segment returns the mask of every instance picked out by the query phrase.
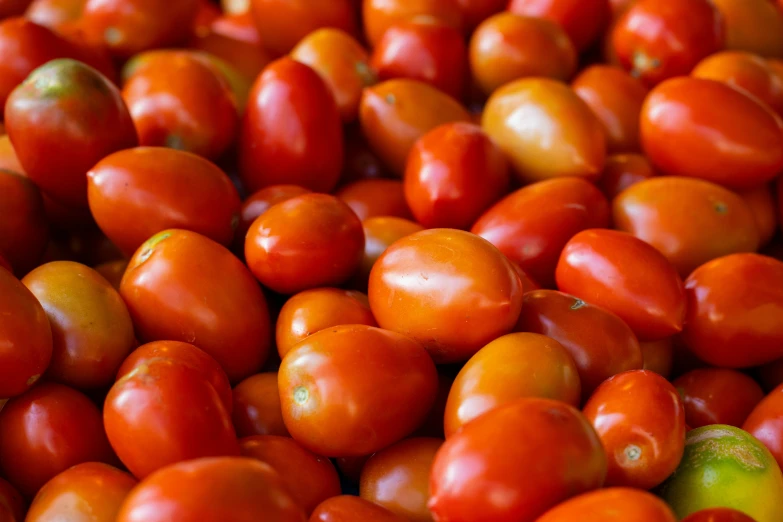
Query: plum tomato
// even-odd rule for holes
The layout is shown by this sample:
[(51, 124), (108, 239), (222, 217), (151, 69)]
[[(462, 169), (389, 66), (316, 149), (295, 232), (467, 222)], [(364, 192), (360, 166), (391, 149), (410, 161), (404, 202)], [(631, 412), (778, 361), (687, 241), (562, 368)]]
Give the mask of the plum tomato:
[(365, 456), (386, 447), (412, 433), (424, 420), (436, 397), (438, 382), (436, 367), (421, 344), (400, 334), (364, 325), (342, 325), (323, 330), (306, 338), (284, 357), (279, 370), (279, 389), (285, 425), (295, 440), (314, 453), (330, 457)]
[(754, 519), (742, 512), (731, 508), (708, 508), (694, 513), (683, 519), (682, 522), (756, 522)]
[(504, 10), (508, 4), (508, 0), (456, 0), (461, 13), (464, 27), (467, 31), (471, 32), (482, 22), (491, 16)]
[(669, 506), (653, 494), (635, 489), (619, 487), (611, 487), (579, 495), (555, 507), (536, 520), (536, 522), (572, 522), (576, 520), (580, 522), (676, 522), (677, 518)]
[(0, 224), (0, 252), (7, 260), (16, 273), (21, 276), (36, 266), (42, 257), (49, 240), (49, 229), (44, 210), (44, 203), (40, 192), (36, 184), (20, 174), (4, 170), (0, 167), (0, 215), (4, 216)]
[(582, 179), (567, 177), (538, 182), (517, 190), (492, 206), (474, 224), (471, 231), (492, 243), (536, 281), (545, 287), (553, 287), (555, 269), (561, 252), (566, 243), (576, 234), (584, 229), (608, 227), (609, 223), (609, 206), (606, 199), (594, 185)]
[(139, 248), (131, 260), (121, 283), (120, 292), (128, 307), (139, 337), (141, 341), (174, 340), (192, 343), (205, 351), (219, 362), (233, 383), (257, 372), (267, 358), (271, 340), (271, 327), (268, 307), (262, 291), (247, 268), (224, 247), (194, 232), (171, 229), (154, 236)]
[(25, 393), (8, 401), (0, 413), (0, 472), (30, 500), (43, 485), (58, 474), (75, 465), (86, 462), (99, 462), (110, 463), (116, 460), (107, 439), (99, 410), (87, 396), (71, 388), (59, 384), (45, 383), (36, 386)]
[(356, 496), (350, 495), (341, 495), (329, 499), (321, 503), (313, 513), (309, 522), (411, 522), (406, 518), (395, 514), (379, 505)]
[(93, 68), (71, 59), (62, 59), (49, 62), (32, 72), (28, 78), (11, 93), (5, 107), (5, 125), (15, 152), (25, 172), (45, 193), (66, 206), (83, 207), (87, 206), (87, 171), (102, 158), (116, 151), (137, 145), (137, 135), (133, 122), (117, 88)]
[(672, 372), (674, 360), (674, 343), (672, 338), (665, 338), (660, 340), (640, 343), (643, 359), (643, 369), (652, 371), (664, 377), (668, 378)]
[(769, 244), (776, 234), (779, 224), (778, 214), (780, 210), (777, 201), (775, 191), (771, 184), (767, 184), (738, 192), (738, 194), (745, 202), (753, 215), (759, 235), (759, 245), (762, 246)]
[(485, 344), (511, 331), (518, 318), (522, 304), (523, 290), (519, 276), (513, 266), (498, 249), (485, 240), (471, 233), (450, 229), (429, 229), (400, 239), (385, 251), (376, 262), (370, 274), (368, 293), (371, 308), (378, 323), (381, 327), (409, 336), (423, 344), (435, 361), (441, 363), (466, 361)]
[(9, 482), (4, 479), (0, 478), (0, 520), (3, 522), (23, 522), (25, 516), (26, 506), (25, 501), (19, 492)]
[(246, 236), (245, 255), (249, 269), (258, 280), (273, 291), (288, 295), (312, 288), (338, 285), (347, 281), (359, 267), (364, 247), (364, 237), (360, 219), (348, 206), (335, 196), (324, 194), (303, 194), (273, 206), (253, 222)]
[[(575, 408), (559, 401), (537, 398), (523, 398), (499, 407), (474, 420), (445, 442), (436, 455), (431, 474), (429, 507), (436, 520), (487, 522), (532, 522), (547, 510), (570, 497), (601, 487), (606, 476), (607, 458), (596, 433), (585, 417)], [(492, 495), (499, 490), (504, 492), (502, 496)]]
[(363, 179), (346, 184), (336, 191), (335, 195), (349, 206), (361, 221), (373, 217), (396, 217), (408, 219), (412, 218), (411, 211), (405, 197), (403, 184), (400, 180), (392, 179)]
[(764, 397), (763, 391), (753, 378), (734, 370), (719, 368), (699, 368), (686, 373), (672, 381), (684, 401), (686, 421), (690, 428), (697, 428), (712, 424), (724, 424), (737, 427), (741, 427), (753, 409)]
[(630, 153), (628, 154), (616, 154), (608, 157), (606, 163), (605, 167), (598, 185), (601, 190), (609, 201), (613, 201), (617, 196), (631, 186), (640, 182), (658, 175), (646, 157), (640, 154)]
[(402, 238), (424, 230), (422, 226), (412, 221), (395, 217), (374, 217), (364, 220), (362, 224), (365, 237), (365, 247), (361, 263), (352, 281), (353, 287), (366, 293), (372, 267), (381, 255), (392, 244)]
[(672, 336), (682, 330), (686, 309), (686, 298), (682, 280), (666, 257), (652, 246), (628, 233), (602, 229), (593, 229), (578, 233), (565, 245), (556, 269), (556, 278), (559, 289), (583, 299), (592, 304), (603, 307), (615, 313), (627, 323), (641, 341), (653, 341)]
[(278, 388), (278, 377), (276, 372), (266, 372), (250, 376), (235, 386), (232, 394), (233, 400), (232, 420), (238, 437), (246, 437), (254, 435), (267, 435), (290, 436), (283, 421), (281, 403)]
[(741, 427), (763, 443), (775, 458), (779, 466), (783, 466), (783, 385), (776, 388), (756, 405), (744, 421)]
[(603, 381), (618, 373), (642, 368), (643, 360), (638, 341), (626, 323), (613, 313), (561, 292), (550, 290), (536, 290), (525, 294), (522, 310), (516, 329), (518, 331), (542, 334), (559, 342), (571, 356), (576, 365), (581, 386), (582, 401), (586, 400)]
[[(733, 368), (741, 368), (765, 364), (783, 356), (783, 262), (763, 255), (747, 253), (726, 256), (702, 265), (689, 276), (685, 283), (688, 302), (688, 312), (682, 338), (685, 344), (697, 357), (712, 365)], [(748, 349), (737, 349), (743, 346)]]
[(607, 150), (606, 138), (602, 123), (583, 100), (568, 86), (556, 80), (547, 78), (526, 78), (511, 82), (496, 90), (488, 100), (481, 118), (481, 124), (485, 131), (509, 158), (519, 180), (526, 183), (557, 177), (573, 176), (595, 181), (599, 178), (604, 166)]
[(459, 0), (363, 0), (362, 7), (362, 16), (367, 40), (371, 47), (377, 46), (388, 29), (401, 22), (416, 19), (428, 18), (437, 20), (462, 30), (464, 26), (463, 13), (458, 4)]
[(561, 25), (579, 52), (584, 51), (594, 43), (608, 26), (611, 18), (611, 8), (608, 0), (510, 0), (508, 7), (509, 11), (516, 14), (547, 19), (555, 22)]
[(33, 0), (25, 11), (24, 16), (28, 19), (40, 25), (47, 27), (61, 34), (78, 25), (78, 21), (82, 14), (86, 0)]
[(581, 390), (578, 368), (569, 351), (553, 338), (533, 333), (512, 333), (498, 338), (479, 350), (462, 368), (453, 383), (449, 392), (445, 410), (444, 430), (446, 437), (450, 437), (467, 423), (499, 406), (523, 397), (539, 397), (562, 401), (576, 407), (581, 404)]
[(775, 1), (763, 0), (711, 0), (723, 18), (725, 25), (725, 49), (751, 52), (765, 57), (778, 58), (783, 57), (783, 4), (780, 9), (776, 8)]
[(328, 192), (336, 186), (344, 160), (344, 149), (341, 119), (336, 102), (328, 86), (315, 70), (286, 56), (269, 64), (255, 81), (251, 90), (238, 141), (240, 178), (250, 193), (275, 184), (295, 184), (312, 190)]
[(240, 218), (234, 238), (236, 246), (244, 251), (244, 243), (247, 232), (253, 222), (275, 204), (303, 194), (310, 193), (310, 190), (297, 185), (272, 185), (259, 190), (252, 194), (243, 201), (240, 210)]

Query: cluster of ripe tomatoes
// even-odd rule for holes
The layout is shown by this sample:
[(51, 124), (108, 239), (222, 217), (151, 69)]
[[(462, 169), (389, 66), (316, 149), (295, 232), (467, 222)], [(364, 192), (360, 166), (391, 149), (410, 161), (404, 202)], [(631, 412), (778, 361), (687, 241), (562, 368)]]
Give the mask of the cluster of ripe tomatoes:
[(0, 522), (718, 522), (783, 522), (783, 209), (783, 1), (762, 0), (0, 0)]

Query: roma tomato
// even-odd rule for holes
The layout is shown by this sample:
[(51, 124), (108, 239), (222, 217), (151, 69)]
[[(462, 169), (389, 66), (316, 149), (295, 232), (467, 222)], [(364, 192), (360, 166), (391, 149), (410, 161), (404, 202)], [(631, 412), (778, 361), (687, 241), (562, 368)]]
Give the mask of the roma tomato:
[(762, 103), (720, 82), (699, 78), (676, 78), (660, 85), (652, 91), (643, 104), (641, 122), (641, 138), (644, 151), (654, 165), (665, 174), (700, 178), (732, 188), (752, 188), (775, 178), (783, 168), (783, 120)]
[(310, 335), (286, 355), (279, 369), (279, 388), (285, 424), (294, 439), (308, 449), (318, 454), (333, 457), (368, 455), (400, 440), (414, 431), (424, 420), (436, 397), (438, 381), (435, 365), (419, 343), (400, 334), (364, 325), (342, 325)]
[(676, 522), (677, 518), (669, 507), (662, 500), (650, 493), (636, 489), (612, 487), (580, 495), (555, 507), (536, 520), (536, 522), (568, 522), (576, 520), (583, 522)]
[(653, 246), (665, 255), (682, 277), (687, 277), (694, 269), (708, 261), (731, 253), (755, 251), (759, 245), (759, 231), (752, 212), (740, 196), (718, 185), (702, 180), (680, 177), (666, 176), (640, 181), (616, 197), (613, 202), (613, 219), (616, 229), (629, 233)]
[(4, 522), (23, 522), (26, 510), (26, 504), (20, 493), (8, 482), (4, 479), (0, 478), (0, 519)]
[(510, 183), (509, 165), (503, 153), (477, 125), (460, 122), (440, 126), (426, 134), (415, 144), (408, 158), (404, 179), (405, 199), (417, 221), (427, 228), (445, 228), (468, 229), (484, 211), (506, 194)]
[(509, 158), (519, 180), (523, 183), (528, 183), (556, 177), (575, 176), (596, 182), (604, 166), (606, 155), (606, 139), (602, 124), (589, 107), (571, 88), (556, 80), (545, 78), (527, 78), (508, 83), (494, 92), (488, 101), (482, 115), (481, 124), (484, 129)]
[(618, 154), (607, 157), (606, 164), (598, 186), (609, 201), (613, 200), (621, 193), (631, 186), (650, 178), (657, 176), (657, 173), (645, 156), (631, 153), (632, 154)]
[(554, 273), (560, 253), (565, 245), (576, 233), (589, 228), (601, 228), (609, 226), (609, 207), (606, 199), (594, 185), (582, 179), (568, 177), (538, 182), (513, 192), (487, 210), (472, 227), (471, 231), (489, 241), (534, 279), (545, 287), (552, 287), (554, 283)]
[(240, 177), (248, 190), (254, 192), (267, 186), (279, 184), (296, 184), (312, 190), (327, 192), (334, 188), (337, 183), (343, 163), (343, 137), (340, 115), (334, 98), (327, 85), (313, 69), (290, 58), (283, 58), (269, 64), (253, 85), (239, 135), (239, 157)]
[(396, 242), (381, 255), (371, 271), (369, 283), (369, 300), (374, 316), (381, 327), (409, 336), (423, 344), (435, 361), (441, 363), (466, 361), (485, 344), (511, 331), (520, 313), (523, 289), (518, 275), (510, 262), (487, 241), (471, 233), (449, 229), (430, 229), (406, 237)]
[(652, 371), (664, 377), (668, 378), (672, 372), (674, 361), (674, 344), (672, 338), (667, 338), (656, 341), (646, 342), (640, 343), (643, 359), (643, 369)]
[(459, 0), (363, 0), (362, 7), (362, 15), (367, 39), (371, 47), (377, 46), (387, 30), (395, 24), (416, 18), (429, 17), (450, 25), (458, 29), (462, 29), (464, 24), (463, 14), (458, 4)]
[(738, 193), (745, 202), (753, 215), (759, 235), (759, 246), (766, 246), (774, 237), (777, 231), (779, 218), (778, 219), (779, 208), (773, 187), (769, 184), (765, 184), (760, 186), (739, 192)]
[(725, 44), (725, 49), (751, 52), (765, 57), (778, 58), (783, 57), (783, 11), (776, 8), (774, 1), (762, 0), (711, 0), (724, 19), (726, 33)]
[(128, 307), (138, 335), (142, 341), (165, 340), (177, 340), (192, 343), (205, 351), (219, 362), (233, 383), (258, 371), (267, 357), (271, 339), (271, 328), (268, 308), (263, 293), (245, 266), (225, 248), (197, 233), (181, 230), (167, 230), (155, 236), (141, 246), (132, 259), (121, 283), (120, 292)]
[(783, 466), (783, 384), (775, 389), (755, 406), (742, 424), (742, 428), (762, 442), (769, 450), (775, 458), (779, 466)]
[[(687, 347), (699, 358), (712, 365), (733, 368), (742, 368), (768, 363), (783, 356), (783, 292), (783, 262), (766, 256), (748, 253), (729, 255), (704, 264), (692, 273), (685, 282), (688, 302), (688, 312), (682, 338)], [(737, 346), (749, 346), (753, 349), (737, 350)]]
[(255, 192), (244, 200), (240, 209), (240, 217), (239, 224), (235, 233), (235, 244), (240, 247), (240, 250), (244, 250), (244, 243), (247, 232), (253, 222), (275, 204), (303, 194), (310, 193), (310, 190), (297, 185), (272, 185)]
[(453, 383), (449, 392), (445, 410), (444, 429), (446, 437), (450, 437), (467, 423), (499, 406), (523, 397), (539, 397), (562, 401), (578, 408), (581, 402), (581, 389), (578, 367), (568, 350), (552, 338), (532, 333), (512, 333), (496, 339), (477, 352), (462, 368)]
[(310, 288), (339, 285), (347, 281), (359, 266), (364, 246), (364, 238), (361, 222), (354, 212), (344, 203), (334, 196), (323, 194), (304, 194), (275, 205), (253, 222), (247, 234), (245, 245), (245, 255), (248, 266), (258, 280), (273, 291), (284, 294), (293, 294)]
[(5, 110), (5, 122), (8, 134), (17, 156), (26, 173), (45, 193), (66, 206), (83, 207), (87, 205), (87, 171), (102, 158), (118, 150), (134, 147), (137, 143), (137, 134), (130, 116), (117, 88), (93, 68), (75, 60), (66, 59), (49, 62), (36, 70), (9, 96)]
[(243, 437), (255, 435), (269, 435), (290, 436), (283, 421), (280, 397), (278, 390), (278, 377), (276, 372), (267, 372), (254, 375), (245, 379), (236, 386), (233, 391), (233, 403), (232, 420), (238, 436)]
[(559, 289), (614, 312), (628, 324), (641, 341), (652, 341), (672, 336), (682, 330), (686, 304), (685, 293), (682, 280), (670, 262), (654, 247), (627, 233), (608, 230), (594, 229), (581, 232), (572, 238), (564, 248), (556, 270), (556, 278)]
[(2, 0), (0, 3), (0, 19), (22, 15), (28, 7), (32, 0)]
[(523, 307), (516, 329), (517, 331), (538, 333), (554, 339), (563, 346), (575, 362), (581, 386), (582, 403), (605, 380), (619, 373), (642, 368), (643, 360), (638, 341), (629, 327), (619, 317), (608, 311), (561, 292), (549, 290), (536, 290), (525, 294)]
[(319, 505), (310, 518), (310, 522), (410, 522), (405, 518), (396, 514), (374, 503), (352, 495), (341, 495), (327, 500)]
[(56, 522), (66, 520), (85, 522), (115, 522), (122, 503), (137, 482), (130, 474), (103, 463), (88, 462), (76, 465), (60, 473), (44, 485), (33, 500), (25, 520), (29, 522)]
[(400, 218), (392, 217), (372, 217), (362, 222), (365, 238), (365, 247), (361, 263), (352, 281), (354, 287), (361, 291), (366, 291), (368, 286), (369, 278), (372, 268), (377, 260), (389, 246), (398, 240), (423, 230), (422, 226), (415, 222)]
[(412, 218), (410, 209), (405, 197), (402, 181), (390, 179), (363, 179), (345, 185), (335, 192), (335, 195), (349, 206), (361, 221), (373, 217), (396, 217), (408, 219)]
[(750, 377), (734, 370), (718, 368), (701, 368), (690, 371), (672, 382), (684, 401), (686, 421), (690, 428), (697, 428), (712, 424), (723, 424), (741, 427), (753, 409), (765, 396), (758, 383)]
[[(607, 459), (597, 435), (585, 417), (575, 408), (559, 401), (537, 398), (524, 398), (504, 405), (476, 419), (444, 443), (438, 452), (431, 472), (429, 509), (437, 520), (488, 522), (532, 522), (547, 510), (572, 496), (601, 487), (606, 476)], [(499, 488), (505, 493), (501, 498), (491, 495)], [(525, 462), (536, 462), (536, 466), (526, 466)], [(503, 441), (515, 440), (513, 445)]]
[(34, 183), (25, 177), (10, 171), (0, 170), (0, 215), (4, 216), (0, 224), (0, 252), (8, 261), (17, 274), (23, 275), (36, 266), (44, 254), (49, 238), (49, 229), (44, 210), (44, 204), (40, 191)]
[(507, 0), (456, 0), (462, 14), (463, 25), (467, 31), (472, 31), (482, 22), (491, 16), (504, 10), (508, 4)]
[(43, 383), (8, 401), (0, 413), (0, 469), (5, 477), (28, 498), (32, 498), (43, 485), (58, 474), (75, 465), (86, 462), (113, 462), (115, 458), (107, 440), (99, 410), (88, 397), (77, 391), (59, 384)]
[(611, 16), (611, 8), (608, 0), (511, 0), (508, 6), (508, 10), (516, 14), (552, 20), (562, 26), (579, 51), (584, 51), (597, 40), (600, 35), (609, 24)]
[(682, 522), (756, 522), (754, 519), (742, 512), (731, 508), (708, 508), (694, 513), (682, 520)]
[(303, 522), (307, 520), (303, 511), (290, 495), (281, 478), (270, 466), (254, 459), (243, 457), (220, 457), (198, 459), (169, 466), (152, 475), (138, 485), (126, 499), (122, 506), (116, 522), (169, 522), (174, 519), (180, 522), (223, 522), (233, 520), (268, 520), (278, 522)]

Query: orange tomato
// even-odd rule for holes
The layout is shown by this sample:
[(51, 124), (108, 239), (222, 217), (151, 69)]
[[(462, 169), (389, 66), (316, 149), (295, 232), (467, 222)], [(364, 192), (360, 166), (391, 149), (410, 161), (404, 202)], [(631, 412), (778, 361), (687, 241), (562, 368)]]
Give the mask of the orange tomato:
[(510, 0), (507, 10), (517, 14), (548, 19), (560, 24), (564, 29), (579, 51), (583, 51), (596, 41), (600, 34), (605, 30), (609, 23), (611, 15), (609, 0)]
[(726, 34), (725, 49), (751, 52), (767, 57), (783, 58), (783, 14), (782, 9), (777, 9), (774, 1), (764, 0), (711, 0), (721, 14), (725, 24)]
[(405, 197), (402, 181), (390, 179), (365, 179), (348, 183), (336, 191), (335, 195), (349, 206), (361, 221), (374, 217), (396, 217), (408, 219), (412, 217), (410, 209)]
[(278, 391), (277, 372), (266, 372), (251, 376), (237, 384), (232, 393), (233, 404), (232, 413), (232, 421), (239, 437), (246, 437), (254, 435), (270, 435), (289, 436), (283, 420), (280, 397)]
[(612, 201), (620, 194), (631, 186), (650, 178), (657, 176), (657, 173), (645, 156), (631, 153), (632, 154), (617, 154), (608, 157), (604, 170), (598, 185), (608, 200)]
[(677, 518), (669, 506), (662, 500), (650, 493), (636, 489), (624, 488), (607, 488), (578, 496), (557, 506), (539, 518), (534, 522), (570, 522), (576, 520), (583, 522), (676, 522)]
[(353, 286), (359, 290), (366, 292), (372, 268), (380, 256), (393, 243), (402, 238), (424, 230), (422, 226), (415, 222), (400, 218), (392, 217), (373, 217), (365, 220), (362, 224), (365, 236), (365, 248), (360, 266), (352, 280)]
[(426, 16), (443, 22), (462, 30), (464, 24), (463, 15), (457, 0), (363, 0), (362, 7), (362, 15), (367, 39), (371, 47), (377, 46), (387, 29), (400, 22)]

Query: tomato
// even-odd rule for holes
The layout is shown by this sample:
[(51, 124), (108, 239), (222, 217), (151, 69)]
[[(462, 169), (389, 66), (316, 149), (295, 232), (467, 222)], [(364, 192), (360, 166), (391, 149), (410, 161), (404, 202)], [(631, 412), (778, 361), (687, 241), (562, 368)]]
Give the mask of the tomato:
[(424, 437), (441, 439), (445, 439), (444, 425), (444, 421), (448, 396), (455, 379), (455, 369), (447, 366), (438, 370), (438, 387), (436, 397), (432, 407), (425, 420), (412, 435), (414, 437)]
[(589, 228), (600, 228), (609, 226), (609, 208), (606, 199), (594, 185), (582, 179), (568, 177), (539, 182), (515, 191), (491, 207), (472, 227), (472, 232), (488, 240), (502, 251), (512, 262), (516, 263), (536, 281), (547, 287), (553, 286), (555, 269), (560, 253), (565, 245), (576, 233)]
[(53, 343), (50, 325), (45, 311), (34, 295), (7, 270), (0, 268), (0, 294), (3, 298), (0, 302), (0, 363), (0, 397), (12, 397), (24, 393), (40, 378), (50, 363)]
[[(354, 123), (344, 127), (345, 133), (345, 161), (340, 181), (342, 185), (365, 179), (387, 179), (392, 177), (381, 160), (371, 149), (358, 123)], [(3, 140), (0, 136), (0, 146)]]
[(267, 186), (278, 184), (296, 184), (315, 191), (331, 191), (338, 181), (343, 162), (343, 137), (339, 112), (335, 101), (327, 85), (312, 68), (288, 58), (282, 58), (268, 65), (253, 85), (239, 136), (239, 162), (241, 179), (249, 191), (254, 192)]
[(95, 271), (99, 273), (114, 289), (119, 291), (121, 280), (128, 265), (127, 260), (123, 259), (104, 262), (94, 266)]
[(293, 294), (309, 288), (338, 285), (347, 281), (359, 266), (364, 246), (364, 238), (360, 220), (346, 204), (334, 196), (323, 194), (304, 194), (275, 205), (253, 222), (247, 234), (245, 253), (248, 266), (257, 279), (277, 293)]
[[(220, 59), (233, 68), (240, 76), (248, 91), (251, 83), (271, 60), (269, 54), (259, 43), (246, 41), (220, 32), (214, 24), (202, 33), (198, 33), (191, 38), (188, 47), (208, 54), (215, 59)], [(240, 109), (244, 106), (237, 100)]]
[(327, 328), (340, 325), (357, 324), (372, 326), (377, 326), (371, 311), (367, 296), (359, 292), (334, 288), (318, 288), (301, 292), (291, 297), (282, 308), (277, 320), (276, 331), (277, 350), (282, 358), (297, 344), (310, 335)]
[(310, 518), (310, 522), (410, 522), (406, 518), (399, 516), (376, 504), (353, 495), (343, 495), (328, 499), (318, 506)]
[(366, 292), (372, 267), (389, 246), (398, 240), (423, 230), (421, 225), (405, 219), (394, 217), (372, 217), (362, 222), (365, 238), (365, 247), (361, 263), (353, 279), (353, 286), (362, 291)]
[[(688, 311), (683, 339), (688, 348), (701, 359), (712, 365), (735, 368), (748, 367), (768, 363), (783, 356), (783, 298), (778, 289), (778, 283), (783, 284), (783, 262), (769, 257), (756, 254), (735, 254), (716, 259), (701, 266), (690, 275), (685, 283), (688, 300)], [(753, 350), (738, 350), (737, 346), (752, 346)]]
[(367, 39), (371, 47), (376, 47), (387, 30), (394, 25), (408, 20), (428, 18), (434, 19), (452, 26), (458, 29), (463, 29), (464, 21), (462, 12), (458, 4), (459, 0), (363, 0), (362, 9), (362, 15)]
[(783, 475), (769, 452), (759, 441), (743, 430), (725, 425), (710, 425), (687, 432), (684, 456), (676, 472), (668, 479), (659, 492), (663, 499), (673, 508), (679, 519), (706, 508), (719, 507), (734, 508), (747, 514), (757, 522), (774, 522), (783, 519)]
[(353, 122), (358, 115), (362, 90), (377, 83), (377, 75), (371, 68), (369, 54), (355, 38), (341, 30), (332, 28), (324, 28), (312, 32), (301, 40), (293, 49), (290, 54), (292, 58), (313, 68), (325, 82), (336, 101), (343, 122)]
[(46, 248), (49, 238), (49, 231), (44, 212), (43, 200), (36, 185), (24, 177), (8, 171), (0, 170), (0, 213), (4, 216), (0, 224), (0, 251), (19, 275), (24, 274), (38, 264)]
[(566, 522), (577, 520), (585, 522), (676, 522), (677, 519), (671, 509), (662, 500), (647, 492), (628, 488), (614, 487), (583, 494), (561, 504), (555, 507), (536, 520), (536, 522)]
[(645, 152), (654, 165), (666, 174), (700, 178), (733, 188), (751, 188), (773, 179), (783, 169), (783, 120), (758, 101), (720, 82), (698, 78), (677, 78), (664, 83), (651, 92), (643, 105), (641, 123), (641, 138)]
[(303, 522), (307, 520), (304, 513), (288, 492), (280, 476), (268, 465), (251, 458), (241, 457), (220, 457), (200, 459), (175, 464), (158, 471), (139, 484), (126, 499), (117, 518), (117, 522), (169, 522), (173, 520), (180, 522), (217, 522), (233, 520), (268, 520), (278, 522)]
[(652, 371), (662, 376), (667, 378), (671, 375), (674, 361), (674, 344), (671, 338), (665, 338), (657, 341), (645, 342), (640, 343), (643, 359), (643, 369)]
[[(710, 0), (639, 0), (629, 7), (614, 25), (610, 37), (613, 50), (621, 66), (650, 86), (673, 77), (687, 75), (699, 61), (723, 48), (725, 35), (724, 23), (720, 13)], [(713, 108), (722, 104), (710, 104)], [(694, 98), (700, 97), (694, 93)]]
[(737, 193), (745, 202), (753, 215), (759, 234), (760, 242), (760, 246), (767, 245), (774, 237), (778, 228), (778, 213), (779, 211), (773, 188), (768, 184), (749, 189)]
[(262, 292), (245, 266), (225, 248), (197, 233), (181, 230), (167, 230), (153, 237), (140, 247), (132, 259), (121, 283), (120, 292), (128, 307), (139, 337), (142, 341), (165, 340), (177, 340), (192, 343), (205, 351), (219, 362), (233, 383), (258, 371), (267, 357), (271, 336), (271, 328), (268, 308)]
[(87, 0), (84, 6), (81, 21), (91, 39), (102, 43), (117, 57), (126, 58), (143, 51), (156, 48), (174, 47), (186, 41), (191, 32), (198, 10), (199, 0), (174, 0), (163, 2), (156, 0)]
[(751, 377), (733, 370), (717, 368), (703, 368), (692, 370), (672, 382), (684, 400), (686, 420), (689, 427), (696, 428), (712, 424), (723, 424), (741, 427), (752, 410), (764, 397), (762, 389)]
[(58, 32), (65, 30), (79, 20), (82, 14), (86, 0), (33, 0), (24, 13), (25, 17), (35, 23), (49, 28)]
[(238, 384), (233, 391), (233, 405), (232, 420), (238, 436), (243, 437), (255, 435), (270, 435), (289, 436), (283, 420), (280, 397), (278, 392), (277, 373), (273, 372), (255, 374), (247, 378)]
[(411, 219), (411, 211), (405, 197), (402, 181), (390, 179), (363, 179), (344, 185), (334, 194), (348, 205), (361, 221), (368, 218), (381, 216)]
[(226, 8), (223, 9), (223, 15), (212, 22), (210, 29), (219, 34), (226, 36), (248, 43), (257, 45), (263, 48), (263, 44), (260, 33), (250, 10), (249, 0), (223, 0), (223, 3), (230, 2), (244, 3), (245, 5), (243, 9), (236, 11)]
[(25, 516), (26, 506), (25, 502), (20, 493), (8, 482), (0, 477), (0, 519), (4, 522), (22, 522)]
[(783, 57), (783, 15), (780, 9), (776, 9), (775, 3), (767, 0), (711, 0), (721, 14), (725, 23), (726, 35), (725, 48), (731, 50), (747, 51), (767, 57)]
[(272, 185), (255, 192), (243, 201), (240, 211), (240, 220), (235, 235), (235, 240), (240, 244), (243, 250), (245, 237), (251, 225), (260, 215), (264, 213), (272, 206), (277, 203), (288, 200), (294, 197), (311, 192), (310, 190), (296, 185)]
[(657, 177), (637, 183), (616, 197), (613, 203), (614, 224), (616, 228), (630, 233), (655, 247), (665, 255), (683, 277), (707, 261), (732, 253), (756, 251), (759, 244), (759, 232), (753, 215), (745, 202), (737, 194), (707, 181), (678, 177)]
[(23, 174), (24, 170), (19, 162), (9, 138), (7, 134), (2, 134), (0, 137), (0, 169), (8, 170), (15, 173)]
[(768, 395), (758, 402), (744, 421), (742, 428), (762, 442), (770, 451), (780, 466), (783, 466), (783, 385), (776, 388)]
[(77, 391), (59, 384), (45, 383), (36, 386), (25, 393), (8, 401), (0, 413), (0, 469), (5, 477), (28, 498), (32, 498), (43, 485), (56, 475), (72, 466), (85, 462), (114, 462), (114, 457), (102, 425), (100, 412), (88, 397)]
[(0, 19), (24, 14), (25, 10), (31, 2), (31, 0), (2, 0), (0, 3)]
[(445, 123), (461, 121), (466, 122), (471, 120), (466, 109), (450, 96), (423, 82), (407, 79), (395, 79), (383, 82), (364, 90), (360, 101), (359, 117), (362, 130), (371, 148), (396, 175), (401, 176), (405, 169), (407, 158), (416, 141), (429, 131)]
[(508, 10), (516, 14), (547, 19), (556, 22), (562, 26), (576, 47), (578, 51), (584, 51), (594, 42), (609, 24), (611, 12), (608, 0), (511, 0), (508, 6)]
[(511, 331), (518, 317), (522, 304), (522, 288), (520, 279), (511, 263), (490, 243), (470, 233), (449, 229), (430, 229), (408, 236), (396, 242), (384, 252), (376, 262), (370, 274), (368, 294), (372, 311), (381, 327), (407, 335), (422, 343), (437, 363), (466, 361), (484, 345), (502, 335)]
[(31, 522), (55, 522), (65, 520), (92, 522), (114, 522), (124, 500), (137, 482), (131, 475), (106, 464), (90, 462), (79, 464), (62, 472), (44, 485), (31, 504), (26, 521)]
[(494, 340), (476, 353), (462, 368), (451, 386), (445, 412), (445, 435), (450, 438), (465, 424), (499, 406), (524, 397), (538, 397), (558, 400), (578, 407), (581, 401), (581, 388), (578, 367), (568, 350), (556, 340), (546, 336), (532, 333), (512, 333)]
[[(627, 233), (601, 229), (594, 229), (581, 232), (572, 238), (563, 249), (556, 271), (556, 277), (559, 289), (577, 296), (613, 312), (626, 321), (641, 341), (653, 341), (674, 335), (682, 330), (685, 311), (686, 299), (682, 281), (672, 265), (660, 252), (647, 243)], [(635, 274), (629, 278), (624, 274)]]
[[(585, 417), (575, 408), (559, 401), (537, 398), (525, 398), (506, 404), (476, 419), (446, 441), (436, 455), (431, 474), (429, 507), (436, 520), (512, 522), (532, 522), (548, 509), (572, 496), (601, 487), (606, 476), (607, 460), (597, 435)], [(504, 493), (499, 497), (490, 493), (499, 490)], [(527, 466), (528, 462), (535, 462), (536, 466)]]
[(557, 177), (574, 176), (593, 181), (598, 179), (604, 166), (606, 154), (606, 139), (602, 124), (583, 100), (569, 87), (558, 81), (546, 78), (527, 78), (508, 83), (494, 92), (486, 104), (481, 122), (483, 128), (509, 158), (520, 181), (526, 183)]
[(756, 521), (744, 513), (730, 508), (708, 508), (694, 513), (682, 520), (682, 522), (756, 522)]
[(608, 157), (606, 163), (601, 179), (598, 185), (606, 197), (611, 201), (628, 188), (644, 180), (657, 176), (657, 173), (645, 156), (638, 154), (631, 153), (627, 154), (616, 154)]
[(419, 343), (400, 334), (364, 325), (342, 325), (315, 333), (301, 342), (284, 357), (279, 372), (279, 388), (285, 424), (294, 439), (312, 452), (331, 457), (368, 455), (398, 441), (412, 432), (421, 424), (434, 402), (437, 390), (437, 373), (433, 362)]
[(68, 206), (87, 206), (87, 179), (84, 174), (100, 159), (118, 150), (136, 146), (137, 138), (133, 123), (117, 89), (97, 71), (77, 61), (66, 59), (50, 62), (34, 71), (27, 80), (12, 92), (6, 104), (5, 121), (9, 137), (25, 173), (47, 194), (57, 201)]

